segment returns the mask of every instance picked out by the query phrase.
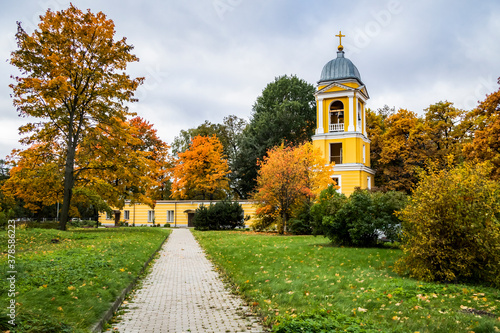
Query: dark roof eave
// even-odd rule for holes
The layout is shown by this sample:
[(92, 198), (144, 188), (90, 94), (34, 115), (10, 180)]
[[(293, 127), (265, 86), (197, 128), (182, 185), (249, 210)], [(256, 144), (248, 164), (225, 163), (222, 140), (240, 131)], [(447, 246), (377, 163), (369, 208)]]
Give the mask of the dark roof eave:
[(317, 81), (317, 84), (324, 83), (328, 84), (336, 81), (352, 79), (357, 81), (362, 87), (364, 84), (358, 77), (354, 76), (350, 76), (346, 77), (338, 78), (326, 80), (319, 79), (321, 80)]

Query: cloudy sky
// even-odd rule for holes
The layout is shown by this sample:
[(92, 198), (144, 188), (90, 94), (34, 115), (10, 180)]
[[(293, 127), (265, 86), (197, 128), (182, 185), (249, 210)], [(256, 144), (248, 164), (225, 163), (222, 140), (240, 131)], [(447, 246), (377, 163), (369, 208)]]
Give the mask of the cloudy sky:
[[(338, 40), (335, 36), (340, 29), (347, 36), (343, 39), (346, 55), (358, 68), (371, 96), (368, 107), (375, 109), (388, 105), (421, 113), (428, 106), (441, 100), (453, 101), (458, 108), (471, 109), (488, 94), (498, 89), (497, 79), (500, 75), (500, 2), (496, 0), (467, 1), (463, 0), (401, 0), (377, 1), (371, 0), (349, 1), (327, 0), (306, 1), (294, 0), (143, 0), (72, 0), (76, 7), (104, 13), (116, 23), (116, 38), (126, 37), (141, 61), (128, 67), (130, 75), (147, 77), (145, 83), (136, 94), (141, 101), (130, 106), (134, 111), (154, 124), (162, 139), (170, 143), (180, 130), (195, 127), (206, 120), (216, 123), (231, 114), (247, 119), (251, 116), (252, 105), (265, 86), (277, 76), (294, 74), (312, 84), (316, 84), (323, 66), (336, 55)], [(16, 21), (21, 21), (28, 32), (33, 31), (47, 7), (56, 10), (68, 8), (69, 0), (18, 0), (1, 3), (0, 20), (0, 160), (14, 148), (20, 147), (17, 128), (29, 119), (19, 118), (10, 98), (10, 75), (16, 74), (16, 69), (8, 63), (10, 52), (15, 49)]]

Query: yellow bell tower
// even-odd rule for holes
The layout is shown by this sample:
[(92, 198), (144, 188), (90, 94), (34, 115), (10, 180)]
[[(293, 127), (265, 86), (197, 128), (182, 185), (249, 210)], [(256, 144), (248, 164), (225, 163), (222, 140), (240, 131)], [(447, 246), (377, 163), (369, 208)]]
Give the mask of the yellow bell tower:
[(358, 70), (350, 60), (345, 58), (341, 39), (346, 36), (340, 32), (337, 36), (340, 40), (336, 58), (328, 62), (323, 68), (316, 92), (317, 114), (316, 134), (312, 137), (314, 147), (321, 150), (326, 160), (335, 164), (333, 177), (343, 194), (350, 195), (357, 187), (370, 189), (374, 184), (374, 171), (370, 167), (370, 141), (367, 136), (365, 108), (369, 96), (366, 88), (362, 81)]

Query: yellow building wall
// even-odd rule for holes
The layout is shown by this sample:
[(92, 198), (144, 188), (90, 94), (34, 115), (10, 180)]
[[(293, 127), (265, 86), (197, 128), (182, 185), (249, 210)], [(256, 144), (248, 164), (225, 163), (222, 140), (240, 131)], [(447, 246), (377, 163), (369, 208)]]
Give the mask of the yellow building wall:
[[(313, 147), (320, 150), (323, 156), (328, 163), (330, 160), (330, 143), (342, 143), (343, 152), (342, 155), (343, 163), (355, 163), (362, 164), (370, 168), (370, 144), (362, 139), (358, 137), (354, 137), (350, 138), (327, 139), (323, 140), (313, 140)], [(363, 145), (365, 145), (365, 161), (363, 164)]]
[[(209, 206), (211, 202), (209, 201), (186, 201), (157, 201), (154, 209), (155, 223), (163, 226), (164, 224), (169, 223), (173, 227), (188, 227), (188, 215), (185, 211), (189, 210), (194, 211), (201, 205)], [(148, 222), (148, 211), (152, 211), (153, 209), (147, 205), (143, 204), (134, 204), (126, 203), (120, 211), (120, 221), (128, 222), (129, 225), (142, 226), (148, 225), (152, 226), (154, 222)], [(244, 201), (240, 201), (245, 216), (250, 216), (249, 220), (245, 221), (245, 226), (249, 228), (255, 217), (256, 208), (252, 202)], [(114, 215), (111, 219), (107, 219), (106, 213), (100, 213), (99, 220), (102, 224), (109, 225), (114, 225)], [(172, 222), (167, 222), (167, 211), (174, 211), (174, 221)], [(129, 219), (125, 219), (124, 211), (129, 210)]]
[[(334, 176), (341, 176), (341, 192), (348, 196), (354, 192), (357, 187), (361, 187), (362, 189), (371, 188), (374, 186), (374, 176), (364, 171), (334, 171)], [(368, 186), (368, 179), (370, 179), (370, 186)]]

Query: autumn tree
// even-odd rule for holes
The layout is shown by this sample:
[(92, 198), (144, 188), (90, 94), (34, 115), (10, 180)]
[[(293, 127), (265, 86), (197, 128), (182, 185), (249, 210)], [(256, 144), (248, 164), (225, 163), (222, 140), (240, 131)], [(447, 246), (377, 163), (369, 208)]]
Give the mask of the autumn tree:
[(380, 153), (378, 161), (376, 162), (378, 177), (380, 181), (379, 186), (386, 190), (406, 191), (408, 194), (417, 181), (417, 172), (416, 167), (423, 167), (427, 158), (426, 151), (426, 139), (423, 132), (422, 121), (414, 112), (405, 109), (401, 109), (395, 113), (387, 117), (384, 121), (385, 132), (379, 137)]
[(233, 170), (237, 179), (237, 186), (242, 196), (246, 197), (255, 189), (258, 168), (257, 161), (262, 159), (269, 149), (284, 142), (288, 145), (295, 145), (311, 140), (315, 127), (316, 108), (314, 95), (315, 91), (314, 86), (295, 76), (283, 76), (275, 78), (273, 82), (269, 83), (258, 98), (253, 106), (251, 121), (240, 137), (238, 156)]
[(370, 108), (366, 109), (367, 135), (371, 142), (370, 145), (370, 153), (371, 167), (376, 171), (374, 180), (378, 187), (381, 187), (385, 185), (382, 168), (379, 166), (380, 162), (380, 156), (383, 144), (383, 135), (386, 131), (385, 122), (386, 118), (395, 113), (395, 109), (385, 105), (384, 107), (373, 111)]
[(252, 198), (256, 202), (258, 215), (260, 219), (260, 227), (264, 228), (273, 223), (277, 224), (279, 233), (283, 234), (286, 230), (288, 221), (292, 216), (293, 211), (306, 200), (313, 199), (333, 181), (330, 177), (333, 172), (332, 166), (327, 164), (318, 150), (314, 150), (311, 143), (305, 143), (295, 147), (282, 144), (269, 150), (266, 156), (258, 162), (259, 166), (256, 191)]
[(130, 113), (124, 103), (135, 101), (133, 94), (143, 79), (139, 78), (132, 79), (125, 72), (128, 63), (138, 61), (137, 57), (131, 53), (133, 46), (127, 44), (126, 39), (114, 40), (114, 23), (102, 13), (83, 12), (71, 5), (68, 9), (54, 12), (49, 9), (42, 18), (37, 30), (28, 35), (19, 22), (16, 37), (18, 49), (12, 52), (10, 62), (22, 72), (21, 76), (15, 77), (16, 84), (12, 84), (14, 103), (21, 116), (36, 117), (37, 121), (26, 124), (20, 128), (20, 133), (29, 135), (22, 142), (30, 145), (38, 143), (52, 143), (59, 148), (58, 154), (64, 159), (63, 176), (64, 180), (60, 227), (64, 230), (68, 220), (75, 180), (75, 161), (78, 147), (93, 131), (100, 124), (116, 127), (125, 122)]
[[(88, 131), (88, 135), (80, 142), (75, 153), (74, 184), (70, 209), (70, 216), (79, 216), (83, 212), (95, 216), (98, 211), (111, 210), (110, 206), (123, 207), (125, 200), (146, 203), (153, 206), (156, 194), (161, 191), (162, 181), (168, 177), (169, 162), (168, 157), (168, 146), (157, 137), (152, 125), (137, 117), (113, 127), (101, 123)], [(14, 152), (11, 158), (12, 167), (10, 171), (10, 178), (6, 180), (2, 189), (7, 196), (22, 200), (25, 207), (36, 213), (62, 200), (63, 196), (63, 181), (64, 159), (60, 153), (61, 149), (55, 144), (34, 145), (28, 149)]]
[[(463, 150), (468, 160), (478, 162), (485, 161), (489, 161), (493, 164), (492, 175), (493, 179), (500, 180), (500, 89), (486, 97), (484, 101), (480, 103), (478, 107), (470, 112), (467, 116), (467, 120), (472, 124), (472, 141), (465, 145)], [(500, 77), (498, 82), (500, 85)]]
[(449, 162), (448, 156), (452, 155), (458, 160), (460, 160), (463, 140), (467, 133), (467, 127), (462, 125), (465, 111), (454, 107), (452, 102), (445, 101), (441, 101), (428, 107), (425, 111), (423, 122), (423, 131), (428, 140), (428, 146), (425, 152), (429, 158), (443, 167)]
[(140, 117), (135, 117), (129, 121), (130, 126), (134, 129), (132, 132), (134, 137), (139, 139), (138, 143), (132, 146), (132, 149), (137, 152), (142, 152), (145, 158), (150, 161), (149, 165), (148, 176), (156, 182), (156, 186), (148, 186), (147, 195), (154, 200), (164, 200), (170, 197), (171, 184), (170, 179), (170, 170), (172, 166), (172, 161), (168, 152), (169, 146), (157, 136), (157, 130), (153, 128), (153, 124)]
[(29, 149), (14, 151), (14, 154), (18, 154), (19, 161), (12, 166), (10, 170), (10, 176), (3, 184), (2, 190), (8, 198), (21, 200), (26, 208), (35, 213), (39, 211), (44, 207), (54, 205), (62, 198), (63, 188), (63, 172), (62, 163), (54, 163), (59, 157), (57, 153), (58, 148), (55, 144), (33, 144)]
[(197, 136), (193, 138), (188, 150), (178, 154), (178, 158), (175, 162), (173, 169), (172, 198), (181, 199), (209, 199), (211, 200), (225, 198), (229, 189), (228, 180), (227, 176), (230, 171), (229, 170), (226, 157), (223, 153), (223, 146), (214, 134), (212, 137)]
[(235, 196), (241, 198), (243, 195), (238, 186), (238, 173), (235, 167), (238, 156), (240, 142), (240, 138), (244, 129), (248, 125), (245, 120), (234, 115), (225, 116), (222, 123), (216, 124), (206, 121), (197, 127), (186, 130), (181, 130), (180, 134), (176, 136), (172, 144), (172, 151), (174, 155), (186, 151), (189, 147), (193, 138), (199, 135), (204, 136), (209, 136), (216, 135), (223, 147), (224, 154), (227, 158), (228, 166), (232, 172), (228, 175), (229, 185)]

